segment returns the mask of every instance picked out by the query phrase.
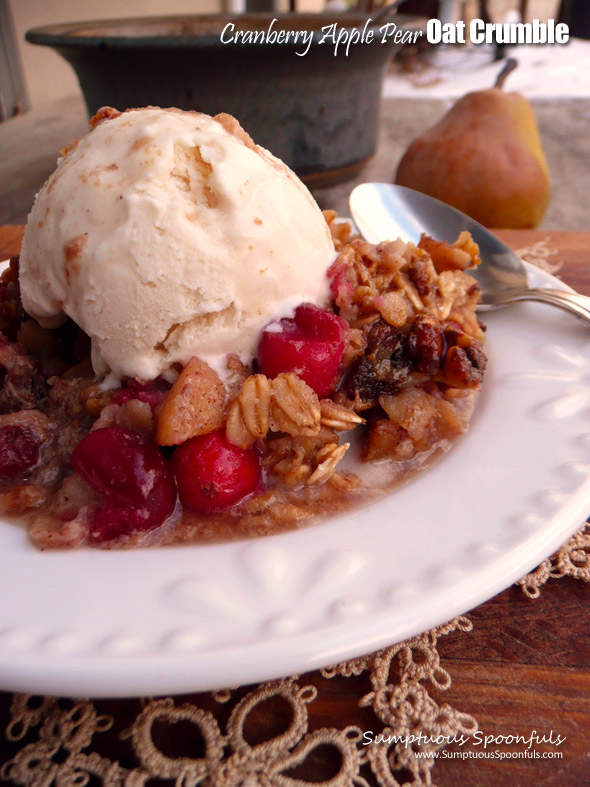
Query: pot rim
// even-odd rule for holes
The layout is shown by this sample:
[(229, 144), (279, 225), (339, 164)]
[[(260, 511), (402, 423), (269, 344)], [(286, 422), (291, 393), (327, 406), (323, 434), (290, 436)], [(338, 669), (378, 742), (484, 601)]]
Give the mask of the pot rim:
[[(341, 12), (337, 13), (274, 13), (173, 15), (146, 17), (129, 17), (118, 19), (105, 19), (62, 23), (32, 28), (24, 36), (29, 43), (60, 48), (96, 48), (102, 46), (133, 49), (148, 46), (161, 49), (181, 47), (204, 48), (228, 46), (220, 41), (221, 32), (225, 24), (232, 23), (247, 23), (237, 29), (263, 30), (260, 26), (252, 28), (247, 26), (248, 22), (269, 25), (273, 19), (279, 22), (290, 21), (300, 21), (301, 26), (286, 28), (290, 30), (309, 30), (304, 25), (314, 23), (312, 43), (317, 43), (322, 33), (321, 21), (326, 25), (334, 23), (344, 29), (361, 28), (367, 23), (367, 29), (376, 30), (392, 20), (400, 30), (424, 30), (424, 19), (420, 17), (394, 13), (374, 24), (369, 14), (357, 12)], [(154, 27), (167, 24), (185, 24), (193, 22), (219, 26), (219, 33), (161, 34), (156, 32), (143, 35), (125, 35), (125, 27), (139, 26)], [(268, 42), (260, 43), (231, 42), (233, 47), (249, 47), (256, 46), (277, 47), (292, 46), (293, 42)], [(92, 30), (102, 30), (110, 28), (119, 28), (121, 33), (102, 33), (92, 34)]]

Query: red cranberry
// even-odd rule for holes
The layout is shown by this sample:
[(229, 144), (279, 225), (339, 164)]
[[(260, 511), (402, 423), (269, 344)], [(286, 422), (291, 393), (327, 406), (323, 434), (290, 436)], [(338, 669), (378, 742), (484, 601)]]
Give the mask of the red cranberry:
[(39, 444), (33, 431), (24, 426), (16, 424), (10, 424), (0, 428), (0, 476), (6, 479), (12, 479), (24, 474), (35, 466), (39, 459)]
[(175, 451), (172, 461), (181, 500), (186, 507), (197, 512), (206, 512), (219, 511), (229, 508), (256, 490), (260, 482), (261, 473), (259, 457), (253, 449), (244, 450), (228, 442), (223, 431), (216, 431), (208, 434), (195, 437), (188, 440)]
[(162, 403), (171, 387), (171, 384), (162, 378), (157, 378), (154, 380), (144, 383), (134, 379), (129, 379), (125, 382), (125, 386), (114, 391), (111, 398), (113, 403), (120, 405), (131, 399), (137, 399), (143, 402), (147, 402), (153, 410)]
[(294, 319), (285, 318), (270, 324), (264, 330), (258, 348), (258, 355), (262, 372), (268, 377), (273, 378), (283, 372), (294, 372), (310, 386), (320, 398), (328, 396), (333, 389), (344, 350), (347, 324), (344, 320), (331, 312), (311, 304), (303, 304), (296, 309)]
[(168, 509), (163, 517), (156, 510), (146, 507), (138, 508), (107, 499), (105, 505), (96, 510), (91, 526), (89, 539), (91, 543), (100, 544), (110, 541), (123, 535), (150, 531), (161, 525), (170, 513)]
[(176, 491), (174, 479), (158, 448), (144, 437), (133, 431), (114, 426), (92, 431), (76, 446), (71, 458), (71, 466), (106, 498), (106, 503), (96, 514), (90, 539), (100, 542), (134, 532), (151, 530), (161, 525), (172, 512), (176, 501)]

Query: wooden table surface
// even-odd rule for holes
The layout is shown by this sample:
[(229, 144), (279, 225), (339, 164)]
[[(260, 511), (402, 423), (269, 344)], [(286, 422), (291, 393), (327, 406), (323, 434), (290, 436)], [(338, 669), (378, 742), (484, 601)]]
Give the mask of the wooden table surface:
[[(549, 581), (542, 589), (540, 599), (527, 599), (519, 588), (510, 588), (468, 614), (474, 625), (472, 634), (454, 633), (440, 640), (439, 649), (443, 665), (451, 674), (453, 685), (449, 691), (439, 695), (439, 700), (475, 717), (484, 734), (497, 735), (520, 734), (527, 736), (534, 730), (547, 736), (551, 730), (567, 739), (560, 747), (564, 759), (453, 760), (438, 759), (432, 778), (439, 787), (510, 785), (514, 787), (554, 787), (590, 785), (590, 616), (586, 607), (590, 602), (590, 585), (569, 578)], [(551, 261), (564, 261), (559, 276), (582, 293), (590, 295), (590, 233), (515, 231), (498, 232), (513, 248), (525, 247), (543, 239), (559, 252)], [(335, 679), (310, 708), (311, 727), (324, 726), (342, 728), (350, 724), (367, 725), (367, 710), (360, 711), (356, 704), (361, 692), (367, 689), (360, 679)], [(0, 226), (0, 260), (18, 252), (22, 235), (22, 226)], [(7, 708), (7, 695), (0, 696), (0, 707)], [(318, 676), (312, 673), (308, 682), (313, 682)]]

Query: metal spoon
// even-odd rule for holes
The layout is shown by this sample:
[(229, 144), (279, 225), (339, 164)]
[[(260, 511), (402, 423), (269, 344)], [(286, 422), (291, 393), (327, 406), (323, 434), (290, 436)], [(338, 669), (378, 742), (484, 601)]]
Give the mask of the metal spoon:
[(453, 242), (461, 231), (468, 230), (479, 246), (482, 262), (475, 271), (469, 271), (477, 279), (482, 291), (482, 300), (477, 309), (488, 310), (500, 307), (516, 301), (531, 300), (551, 304), (574, 314), (585, 321), (590, 322), (590, 298), (576, 293), (554, 289), (529, 287), (526, 270), (522, 262), (512, 250), (498, 238), (475, 220), (438, 200), (408, 188), (386, 183), (366, 183), (358, 186), (351, 193), (349, 203), (352, 218), (362, 236), (372, 243), (399, 238), (417, 243), (423, 231), (437, 240)]

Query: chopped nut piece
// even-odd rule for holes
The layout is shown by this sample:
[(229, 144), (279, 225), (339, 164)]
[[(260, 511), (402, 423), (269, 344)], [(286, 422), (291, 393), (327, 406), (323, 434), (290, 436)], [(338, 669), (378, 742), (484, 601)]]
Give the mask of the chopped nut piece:
[(458, 346), (450, 347), (446, 355), (443, 371), (445, 381), (454, 387), (476, 388), (480, 386), (485, 368), (486, 364), (486, 358), (482, 351), (475, 345), (463, 349)]
[(281, 373), (272, 382), (272, 397), (271, 401), (270, 426), (273, 431), (284, 432), (293, 436), (312, 436), (318, 434), (320, 430), (320, 406), (318, 397), (312, 389), (302, 380), (293, 373)]
[(320, 401), (321, 417), (320, 421), (321, 425), (331, 428), (337, 431), (348, 431), (365, 422), (363, 418), (358, 415), (352, 410), (337, 404), (328, 398)]
[(242, 385), (248, 377), (250, 373), (247, 366), (241, 362), (240, 358), (234, 354), (230, 354), (227, 358), (227, 375), (225, 381), (226, 387), (228, 391), (229, 399), (232, 400), (239, 395)]
[(156, 442), (160, 445), (178, 445), (192, 437), (210, 432), (223, 426), (226, 419), (226, 389), (222, 382), (212, 369), (197, 357), (193, 357), (187, 364), (172, 387), (156, 414)]

